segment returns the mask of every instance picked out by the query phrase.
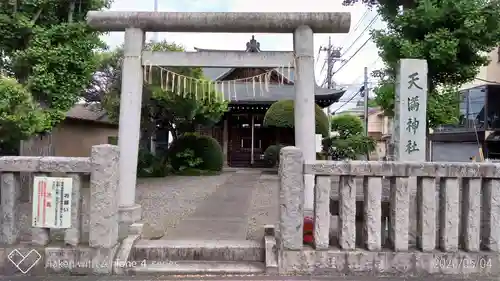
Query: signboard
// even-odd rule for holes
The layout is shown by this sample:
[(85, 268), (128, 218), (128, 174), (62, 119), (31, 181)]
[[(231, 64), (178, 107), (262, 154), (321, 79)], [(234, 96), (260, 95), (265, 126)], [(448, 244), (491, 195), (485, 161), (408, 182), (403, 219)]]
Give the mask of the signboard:
[(394, 150), (397, 161), (425, 161), (426, 157), (426, 127), (427, 83), (427, 63), (425, 60), (413, 59), (402, 59), (400, 62), (396, 91), (395, 116), (394, 130), (395, 130), (394, 136), (395, 144)]
[(71, 210), (72, 178), (56, 177), (34, 177), (33, 196), (32, 223), (32, 227), (49, 228), (71, 228)]

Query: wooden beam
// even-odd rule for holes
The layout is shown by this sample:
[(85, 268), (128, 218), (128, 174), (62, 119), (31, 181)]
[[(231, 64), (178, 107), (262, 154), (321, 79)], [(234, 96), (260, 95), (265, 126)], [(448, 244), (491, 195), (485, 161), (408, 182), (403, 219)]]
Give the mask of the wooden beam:
[(293, 66), (294, 57), (293, 52), (280, 52), (276, 51), (272, 52), (261, 52), (257, 53), (241, 52), (234, 51), (230, 52), (159, 52), (143, 51), (142, 56), (142, 65), (172, 66), (199, 67), (219, 67), (223, 68), (244, 67), (254, 68), (263, 67), (282, 67)]

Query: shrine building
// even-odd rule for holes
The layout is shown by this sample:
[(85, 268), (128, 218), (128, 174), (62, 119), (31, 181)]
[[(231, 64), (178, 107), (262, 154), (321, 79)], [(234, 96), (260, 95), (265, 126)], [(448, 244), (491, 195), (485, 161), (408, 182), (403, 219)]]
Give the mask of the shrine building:
[[(294, 100), (295, 94), (293, 65), (280, 68), (202, 68), (207, 79), (219, 82), (228, 81), (228, 87), (224, 92), (225, 99), (229, 102), (228, 110), (218, 124), (211, 128), (201, 128), (197, 130), (202, 134), (211, 136), (218, 140), (222, 147), (227, 165), (231, 167), (260, 167), (265, 166), (263, 154), (267, 147), (274, 144), (294, 144), (294, 134), (293, 129), (264, 127), (263, 122), (264, 116), (267, 110), (274, 102), (282, 100)], [(322, 108), (326, 108), (339, 100), (346, 90), (326, 89), (316, 85), (315, 96), (316, 104)], [(260, 43), (252, 36), (251, 40), (246, 43), (246, 49), (238, 52), (261, 52)], [(228, 50), (219, 50), (195, 48), (197, 52), (219, 52)], [(266, 82), (259, 81), (257, 85), (252, 77), (261, 77), (266, 75)]]

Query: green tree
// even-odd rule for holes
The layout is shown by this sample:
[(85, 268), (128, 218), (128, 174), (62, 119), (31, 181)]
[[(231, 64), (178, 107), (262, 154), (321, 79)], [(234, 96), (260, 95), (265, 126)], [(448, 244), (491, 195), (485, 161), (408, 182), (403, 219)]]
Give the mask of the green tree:
[[(489, 63), (487, 54), (497, 46), (500, 40), (500, 23), (497, 18), (500, 13), (500, 3), (496, 1), (470, 0), (412, 0), (392, 1), (388, 0), (368, 1), (361, 1), (377, 8), (378, 12), (387, 24), (387, 29), (374, 31), (372, 35), (380, 50), (380, 55), (387, 66), (383, 72), (386, 77), (375, 91), (377, 95), (377, 101), (389, 115), (393, 109), (394, 101), (394, 80), (398, 61), (402, 58), (411, 58), (426, 59), (428, 63), (428, 126), (433, 127), (440, 124), (449, 124), (457, 121), (458, 113), (458, 98), (457, 87), (472, 80), (477, 75), (479, 68)], [(345, 1), (351, 4), (358, 1)], [(401, 5), (405, 9), (400, 12)]]
[[(266, 112), (263, 123), (266, 126), (276, 127), (283, 128), (294, 128), (294, 100), (281, 100), (283, 101), (278, 101), (272, 104)], [(316, 133), (320, 134), (324, 137), (328, 136), (329, 131), (328, 128), (328, 117), (321, 108), (317, 105), (315, 105), (315, 111)]]
[[(0, 28), (2, 32), (0, 39), (0, 68), (2, 72), (2, 94), (4, 106), (23, 110), (8, 113), (9, 117), (9, 128), (22, 128), (20, 133), (10, 137), (9, 142), (14, 142), (14, 138), (25, 139), (34, 134), (49, 131), (60, 121), (64, 119), (66, 112), (78, 101), (91, 79), (97, 65), (94, 52), (103, 46), (98, 33), (88, 27), (85, 21), (85, 15), (90, 10), (98, 10), (109, 7), (110, 1), (100, 0), (83, 1), (69, 0), (35, 0), (31, 1), (0, 1)], [(33, 113), (22, 116), (28, 108), (33, 108)], [(5, 135), (1, 134), (0, 138), (5, 142)]]
[(32, 135), (41, 130), (44, 126), (44, 121), (43, 114), (40, 107), (33, 100), (31, 94), (27, 91), (25, 87), (12, 78), (0, 76), (0, 150), (1, 154), (14, 150), (19, 140), (24, 139)]
[(368, 107), (371, 108), (377, 107), (378, 105), (375, 99), (371, 99), (371, 97), (368, 101)]
[(361, 155), (369, 154), (371, 152), (375, 150), (375, 141), (370, 137), (364, 135), (364, 127), (359, 117), (351, 114), (339, 114), (331, 117), (331, 125), (332, 135), (323, 139), (323, 150), (335, 160), (356, 159)]
[[(180, 135), (187, 132), (193, 132), (198, 125), (205, 126), (211, 126), (218, 122), (227, 110), (227, 102), (222, 99), (221, 94), (215, 91), (213, 84), (208, 88), (208, 81), (203, 76), (201, 68), (176, 67), (167, 68), (172, 72), (197, 79), (197, 80), (188, 79), (186, 87), (179, 92), (172, 90), (172, 76), (169, 76), (169, 85), (165, 87), (167, 73), (164, 68), (146, 67), (146, 74), (148, 82), (144, 84), (143, 91), (142, 116), (142, 127), (148, 136), (160, 127), (169, 130), (175, 139)], [(104, 52), (99, 55), (100, 61), (100, 66), (91, 88), (87, 92), (87, 101), (100, 101), (112, 120), (118, 121), (121, 87), (121, 64), (123, 57), (123, 47), (110, 51)], [(165, 41), (159, 42), (148, 42), (144, 49), (154, 51), (184, 51), (184, 47)]]

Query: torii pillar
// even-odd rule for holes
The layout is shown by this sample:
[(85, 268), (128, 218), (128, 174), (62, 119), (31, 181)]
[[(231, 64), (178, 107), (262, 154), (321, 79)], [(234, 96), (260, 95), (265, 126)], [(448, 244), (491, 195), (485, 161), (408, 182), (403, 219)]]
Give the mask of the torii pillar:
[[(144, 40), (144, 32), (178, 32), (249, 33), (294, 33), (294, 53), (296, 65), (295, 94), (295, 134), (296, 146), (302, 149), (306, 161), (315, 161), (315, 90), (313, 33), (345, 33), (349, 32), (351, 18), (349, 13), (227, 13), (217, 12), (195, 13), (149, 12), (90, 11), (87, 15), (87, 21), (90, 26), (101, 31), (125, 31), (125, 49), (123, 65), (122, 87), (119, 124), (120, 170), (119, 196), (120, 220), (130, 222), (140, 220), (140, 206), (135, 203), (136, 172), (139, 142), (141, 105), (142, 97), (142, 69), (146, 52), (142, 51)], [(248, 62), (271, 61), (285, 58), (286, 54), (273, 54), (269, 52), (238, 54), (221, 53), (228, 56), (216, 58), (223, 63), (240, 67), (249, 67)], [(178, 53), (174, 58), (178, 61), (186, 60), (185, 66), (202, 65), (215, 59), (208, 54)], [(312, 212), (314, 177), (305, 176), (305, 209)], [(169, 52), (162, 53), (148, 52), (150, 62), (172, 58), (173, 54)], [(197, 64), (194, 59), (203, 61)]]
[[(296, 66), (295, 73), (295, 92), (294, 111), (295, 145), (302, 150), (305, 161), (312, 161), (316, 160), (315, 105), (315, 86), (314, 63), (314, 53), (313, 30), (308, 26), (300, 26), (293, 32), (293, 42)], [(304, 193), (304, 210), (311, 215), (314, 205), (314, 183), (315, 185), (314, 175), (304, 175), (305, 192)]]

